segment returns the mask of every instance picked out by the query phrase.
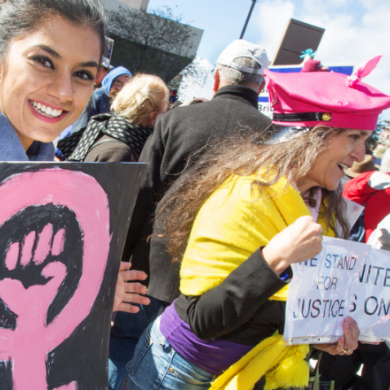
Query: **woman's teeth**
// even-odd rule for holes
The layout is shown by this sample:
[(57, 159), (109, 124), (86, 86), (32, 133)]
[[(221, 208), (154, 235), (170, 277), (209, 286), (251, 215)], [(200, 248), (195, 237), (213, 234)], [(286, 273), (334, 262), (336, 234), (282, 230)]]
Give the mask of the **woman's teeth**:
[(42, 104), (37, 102), (31, 101), (31, 103), (35, 110), (41, 114), (42, 115), (49, 117), (59, 117), (63, 112), (63, 110), (61, 110), (53, 109)]
[(349, 168), (347, 166), (340, 163), (336, 164), (340, 167), (340, 169), (344, 170)]

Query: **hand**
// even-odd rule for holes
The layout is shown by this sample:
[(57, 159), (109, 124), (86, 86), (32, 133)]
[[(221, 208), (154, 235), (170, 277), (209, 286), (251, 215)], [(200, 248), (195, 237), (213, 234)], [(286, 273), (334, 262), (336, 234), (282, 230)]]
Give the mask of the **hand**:
[(312, 216), (304, 216), (297, 219), (294, 223), (287, 227), (271, 239), (267, 246), (262, 251), (264, 258), (271, 267), (277, 274), (281, 273), (293, 263), (298, 263), (314, 257), (322, 250), (322, 227), (313, 220)]
[[(50, 254), (57, 256), (63, 251), (64, 232), (63, 228), (54, 235), (52, 224), (47, 224), (40, 233), (32, 231), (25, 236), (23, 241), (23, 245), (17, 241), (10, 244), (5, 257), (5, 266), (10, 271), (18, 269), (23, 269), (32, 265), (39, 266), (46, 263), (45, 267), (42, 269), (41, 274), (46, 280), (46, 284), (38, 284), (27, 287), (25, 287), (19, 279), (6, 278), (0, 281), (0, 294), (1, 298), (9, 309), (18, 315), (18, 328), (25, 326), (33, 330), (32, 324), (43, 326), (45, 322), (47, 311), (66, 275), (66, 266), (62, 263), (57, 261), (47, 262)], [(33, 254), (34, 243), (36, 243), (36, 248)], [(26, 325), (23, 321), (27, 321)]]
[(138, 271), (134, 270), (130, 271), (131, 263), (125, 262), (121, 262), (116, 286), (113, 310), (113, 312), (118, 311), (122, 311), (130, 313), (135, 313), (139, 311), (139, 307), (129, 304), (134, 303), (146, 305), (150, 303), (149, 299), (143, 296), (147, 291), (146, 287), (139, 283), (131, 282), (133, 283), (128, 283), (129, 281), (140, 280), (145, 280), (148, 276), (142, 271)]
[(380, 249), (390, 251), (390, 235), (389, 231), (383, 228), (381, 229), (379, 229), (377, 236), (377, 241), (373, 247), (376, 249)]
[(342, 326), (344, 335), (339, 338), (337, 343), (331, 344), (316, 344), (312, 346), (317, 349), (322, 350), (332, 355), (351, 355), (358, 346), (358, 340), (360, 333), (357, 323), (351, 317), (347, 317), (344, 321)]

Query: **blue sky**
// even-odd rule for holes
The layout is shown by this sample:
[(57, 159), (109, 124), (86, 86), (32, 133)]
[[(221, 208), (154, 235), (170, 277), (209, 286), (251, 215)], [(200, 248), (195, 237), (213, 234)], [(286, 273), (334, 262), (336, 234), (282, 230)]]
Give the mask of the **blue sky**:
[[(259, 0), (256, 4), (245, 37), (249, 41), (263, 45), (266, 49), (270, 58), (273, 59), (290, 17), (325, 28), (325, 32), (316, 57), (325, 65), (358, 65), (362, 62), (379, 54), (384, 54), (379, 66), (364, 80), (386, 93), (390, 94), (390, 46), (388, 42), (390, 35), (390, 0)], [(150, 0), (149, 10), (164, 6), (171, 7), (175, 15), (181, 15), (184, 22), (205, 30), (197, 55), (201, 66), (208, 69), (212, 69), (221, 51), (233, 40), (239, 38), (244, 23), (252, 2), (251, 0)], [(211, 80), (207, 80), (203, 89), (198, 92), (208, 98), (211, 85)]]

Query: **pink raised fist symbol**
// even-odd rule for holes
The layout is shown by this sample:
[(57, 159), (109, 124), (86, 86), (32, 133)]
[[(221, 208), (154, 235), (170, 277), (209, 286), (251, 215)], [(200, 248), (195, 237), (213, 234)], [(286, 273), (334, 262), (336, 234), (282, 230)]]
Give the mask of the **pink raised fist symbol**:
[[(0, 211), (0, 296), (7, 319), (0, 322), (0, 361), (11, 362), (13, 389), (18, 390), (32, 389), (37, 390), (47, 389), (47, 358), (49, 353), (63, 342), (88, 315), (99, 292), (107, 262), (110, 242), (108, 200), (104, 191), (94, 178), (83, 173), (55, 168), (23, 173), (10, 178), (0, 185), (0, 197), (4, 203)], [(71, 378), (57, 389), (77, 390), (77, 383)]]

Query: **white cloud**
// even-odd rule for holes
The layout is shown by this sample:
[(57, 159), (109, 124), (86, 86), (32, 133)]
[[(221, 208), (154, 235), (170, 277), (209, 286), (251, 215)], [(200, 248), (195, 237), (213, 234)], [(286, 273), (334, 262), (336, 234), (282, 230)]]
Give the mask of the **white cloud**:
[[(325, 32), (317, 53), (317, 59), (321, 60), (324, 65), (357, 65), (381, 53), (383, 57), (377, 67), (365, 80), (369, 84), (390, 95), (390, 45), (386, 45), (387, 39), (390, 35), (390, 2), (385, 0), (263, 0), (257, 4), (252, 18), (259, 32), (259, 38), (257, 43), (265, 47), (270, 59), (274, 58), (290, 18), (294, 18), (304, 22), (325, 28)], [(209, 76), (183, 80), (183, 87), (179, 90), (180, 100), (194, 96), (212, 98), (213, 77), (210, 71), (214, 66), (206, 59), (198, 59), (200, 68)], [(390, 117), (390, 110), (384, 116)]]
[(199, 58), (199, 57), (195, 59), (195, 64), (198, 71), (198, 75), (192, 76), (183, 77), (178, 93), (180, 101), (184, 102), (184, 101), (193, 97), (200, 97), (208, 99), (211, 99), (213, 95), (212, 91), (214, 80), (213, 75), (213, 71), (214, 67), (207, 59)]
[(333, 9), (342, 8), (348, 6), (349, 4), (353, 4), (353, 0), (304, 0), (303, 3), (302, 7), (306, 12), (310, 12), (314, 14), (321, 14), (325, 12), (326, 13), (329, 9)]
[(325, 32), (315, 58), (321, 60), (324, 65), (334, 65), (339, 64), (356, 66), (365, 61), (381, 53), (383, 57), (377, 67), (365, 80), (369, 84), (390, 95), (390, 45), (386, 45), (387, 39), (390, 35), (390, 2), (386, 0), (361, 0), (357, 1), (345, 0), (303, 0), (302, 2), (286, 0), (279, 0), (275, 1), (266, 1), (261, 3), (257, 13), (260, 42), (267, 50), (271, 59), (273, 59), (290, 17), (298, 20), (325, 28)]
[(384, 92), (390, 94), (390, 75), (388, 71), (390, 67), (390, 45), (383, 45), (384, 37), (390, 36), (390, 24), (388, 18), (390, 11), (390, 4), (382, 0), (379, 5), (379, 0), (376, 8), (369, 11), (363, 8), (354, 13), (341, 13), (334, 9), (329, 8), (327, 13), (318, 13), (314, 15), (308, 14), (304, 11), (299, 13), (297, 17), (301, 20), (317, 25), (322, 25), (326, 30), (318, 50), (317, 58), (321, 60), (324, 64), (350, 64), (356, 66), (365, 61), (382, 53), (383, 57), (378, 66), (365, 81)]
[(255, 15), (256, 19), (256, 23), (261, 33), (261, 37), (258, 42), (261, 46), (264, 46), (271, 61), (274, 57), (285, 32), (287, 24), (290, 18), (292, 18), (294, 14), (295, 6), (293, 2), (289, 0), (268, 0), (260, 2)]
[(381, 4), (383, 0), (359, 0), (358, 3), (359, 4), (366, 9), (369, 10), (375, 9), (378, 5), (379, 4)]

